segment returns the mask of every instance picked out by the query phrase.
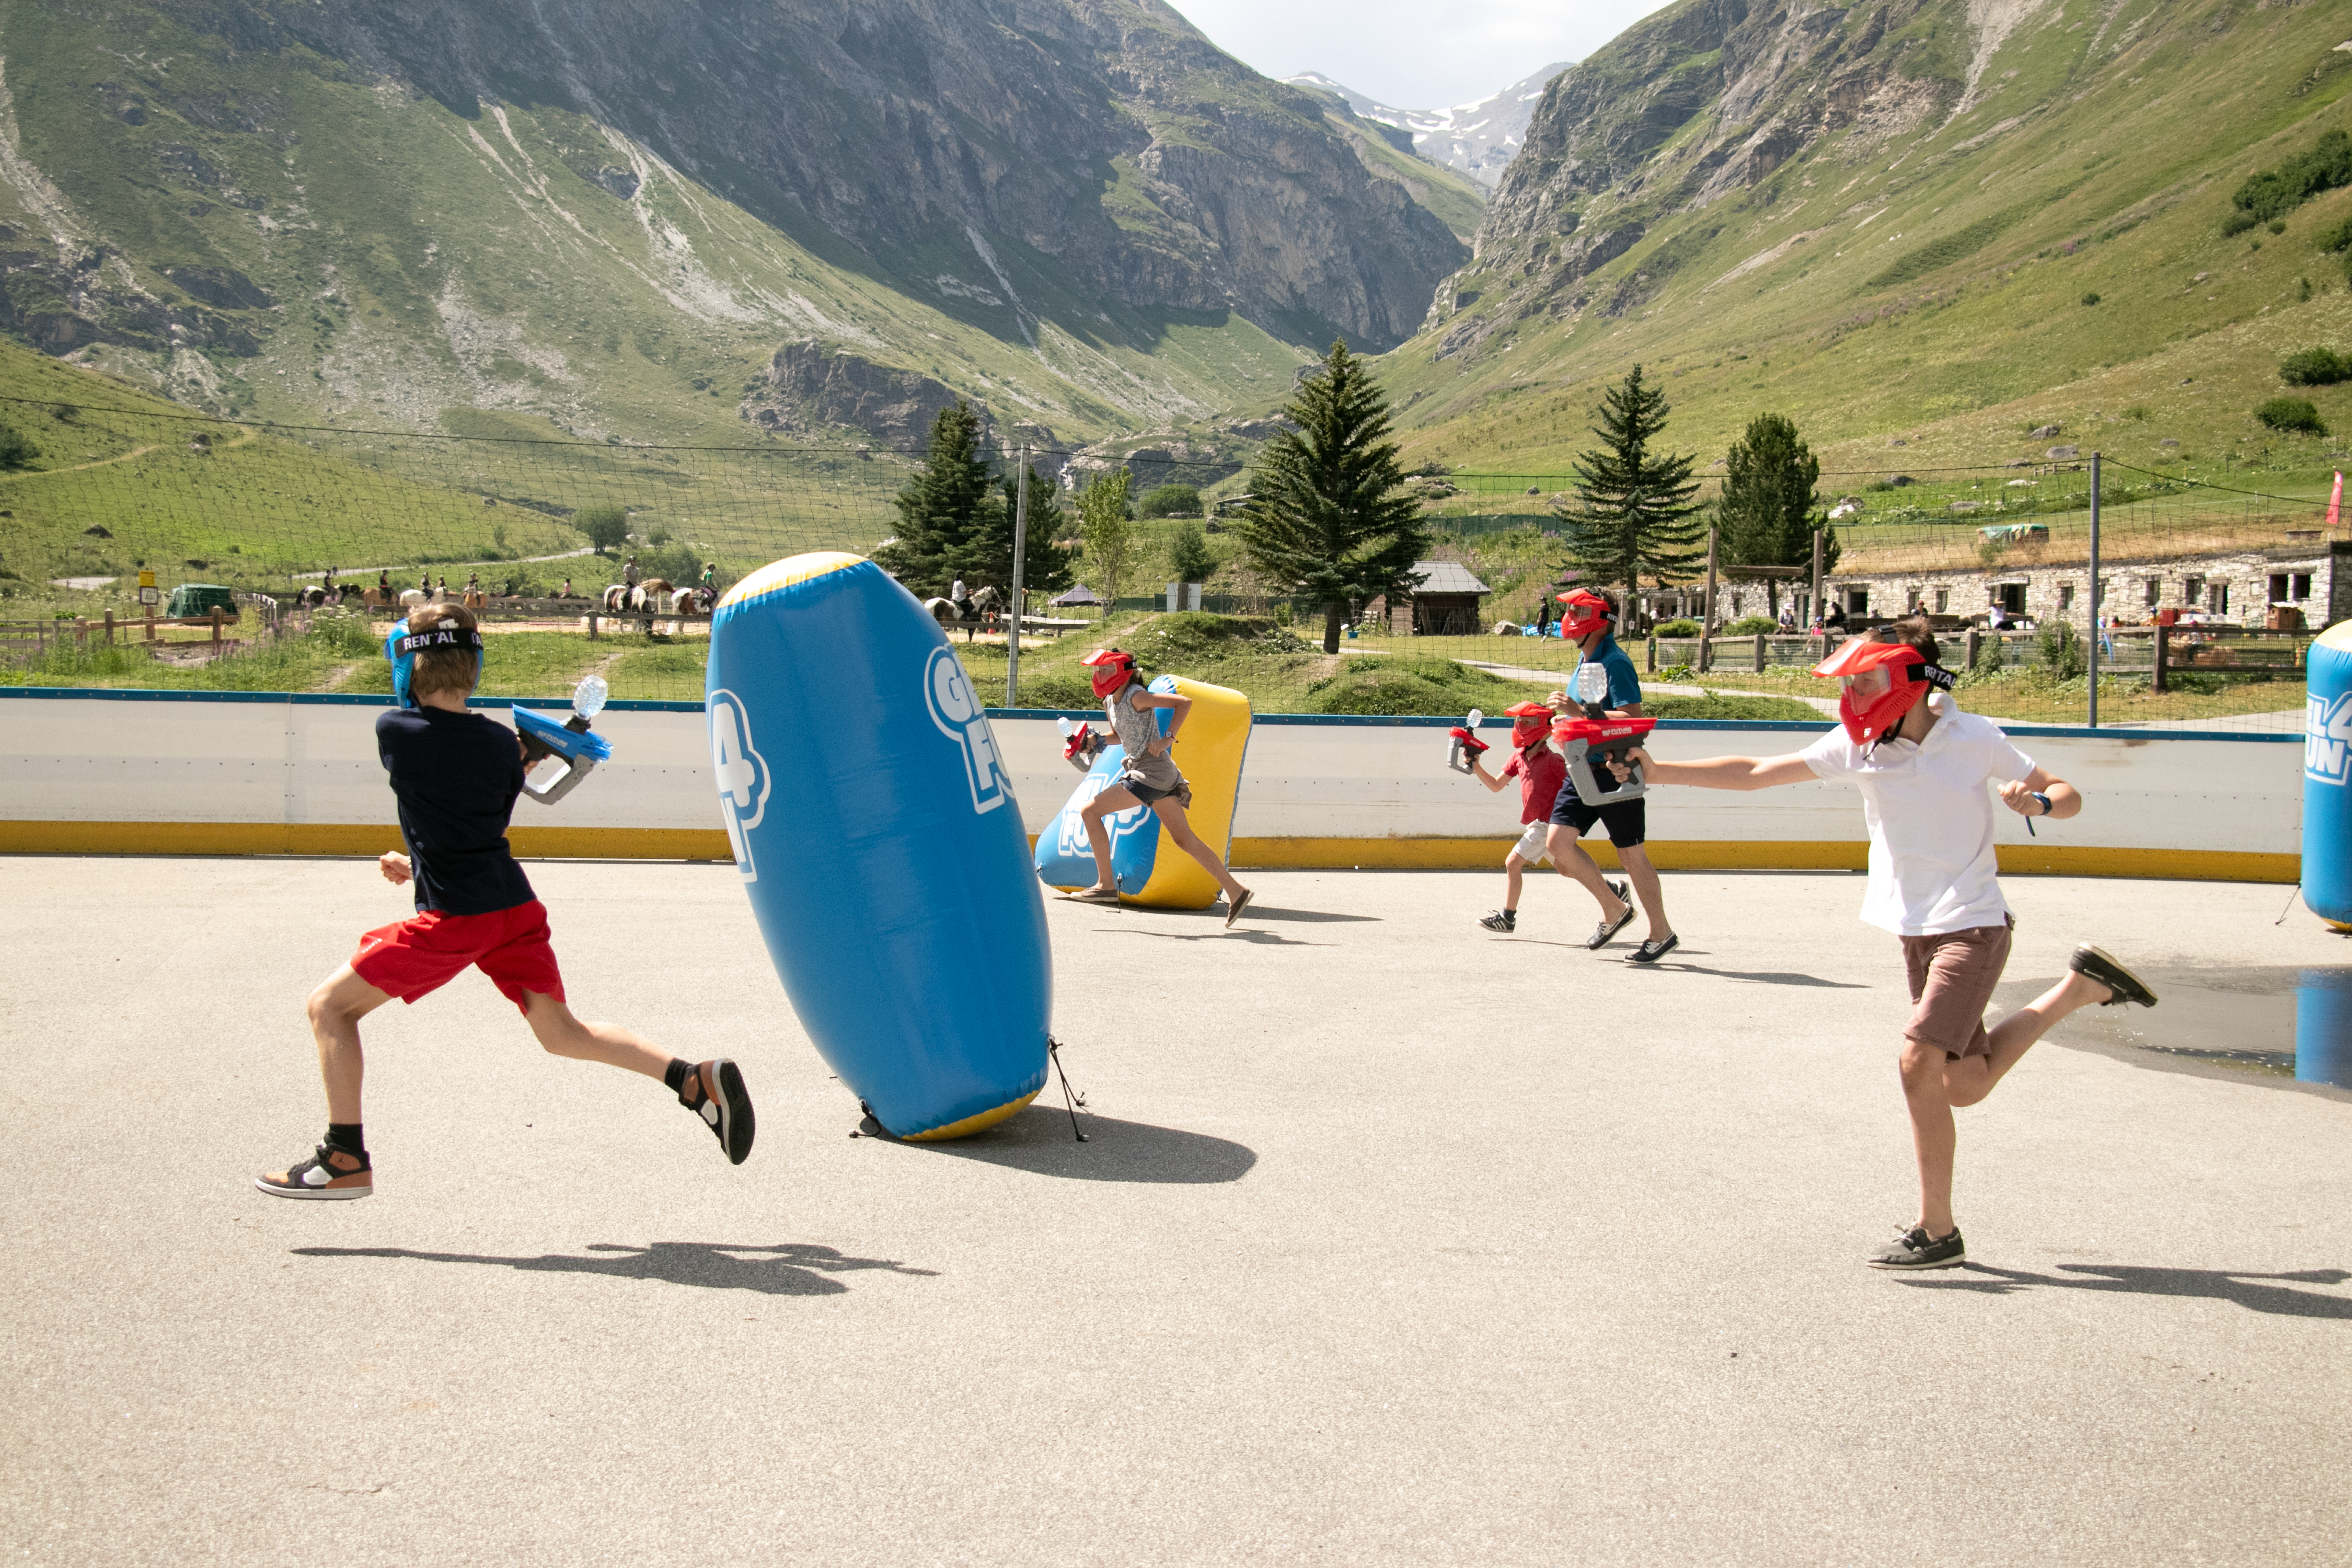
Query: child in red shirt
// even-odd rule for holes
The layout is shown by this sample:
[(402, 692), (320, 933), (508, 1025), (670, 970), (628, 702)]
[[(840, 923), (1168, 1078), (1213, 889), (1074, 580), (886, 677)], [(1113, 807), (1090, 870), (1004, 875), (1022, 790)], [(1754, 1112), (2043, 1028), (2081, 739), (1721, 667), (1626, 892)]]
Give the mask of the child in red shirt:
[(1498, 773), (1488, 773), (1480, 759), (1472, 758), (1473, 773), (1492, 792), (1500, 792), (1512, 777), (1520, 780), (1523, 834), (1506, 857), (1507, 899), (1504, 907), (1482, 918), (1478, 923), (1491, 931), (1507, 933), (1515, 930), (1517, 908), (1523, 889), (1523, 872), (1528, 867), (1541, 864), (1549, 855), (1546, 835), (1557, 796), (1566, 780), (1566, 763), (1559, 752), (1549, 744), (1549, 728), (1556, 715), (1551, 708), (1530, 700), (1517, 704), (1505, 711), (1513, 721), (1514, 754)]

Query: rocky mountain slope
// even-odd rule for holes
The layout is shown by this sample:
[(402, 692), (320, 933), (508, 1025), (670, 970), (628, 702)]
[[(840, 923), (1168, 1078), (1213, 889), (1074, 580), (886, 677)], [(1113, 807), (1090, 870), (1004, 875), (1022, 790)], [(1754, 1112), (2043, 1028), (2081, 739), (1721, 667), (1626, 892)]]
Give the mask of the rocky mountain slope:
[[(1637, 360), (1665, 370), (1685, 443), (1716, 450), (1754, 411), (1780, 408), (1825, 442), (1909, 441), (1908, 463), (2011, 451), (2051, 417), (2114, 421), (2148, 453), (2199, 428), (2235, 443), (2251, 405), (2207, 408), (2217, 376), (2275, 382), (2277, 353), (2334, 331), (2346, 283), (2344, 256), (2321, 247), (2352, 207), (2352, 189), (2324, 192), (2266, 228), (2224, 233), (2237, 186), (2347, 123), (2352, 19), (2340, 5), (2219, 0), (1681, 0), (1635, 26), (1551, 83), (1489, 205), (1472, 263), (1440, 290), (1415, 342), (1389, 356), (1385, 374), (1421, 429), (1415, 447), (1555, 472), (1580, 446), (1599, 385)], [(2322, 389), (2330, 419), (2352, 418), (2352, 393)]]
[(1394, 144), (1424, 159), (1462, 173), (1490, 190), (1500, 182), (1504, 170), (1519, 150), (1525, 130), (1549, 83), (1573, 63), (1554, 61), (1502, 90), (1468, 104), (1429, 110), (1401, 110), (1377, 102), (1330, 78), (1311, 72), (1285, 79), (1291, 84), (1332, 94), (1344, 101), (1357, 117), (1392, 129)]
[(1313, 96), (1254, 75), (1154, 0), (719, 0), (692, 6), (544, 5), (512, 0), (45, 1), (0, 8), (0, 329), (215, 410), (433, 425), (447, 410), (495, 410), (579, 433), (656, 439), (851, 429), (901, 441), (955, 395), (1066, 442), (1193, 422), (1287, 384), (1292, 367), (1337, 335), (1377, 350), (1406, 337), (1467, 247), (1379, 154), (1367, 160)]

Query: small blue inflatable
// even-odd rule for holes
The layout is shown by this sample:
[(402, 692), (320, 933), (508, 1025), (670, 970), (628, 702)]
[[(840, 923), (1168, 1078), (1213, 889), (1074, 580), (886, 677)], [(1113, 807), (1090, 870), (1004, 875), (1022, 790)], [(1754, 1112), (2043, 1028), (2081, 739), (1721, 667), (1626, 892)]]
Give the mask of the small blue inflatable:
[(1045, 1085), (1052, 986), (1045, 917), (1018, 806), (982, 705), (935, 621), (905, 589), (862, 556), (824, 552), (778, 561), (739, 582), (714, 608), (705, 709), (720, 810), (753, 911), (793, 1007), (825, 1061), (889, 1133), (910, 1140), (942, 1140), (971, 1134), (1019, 1111)]
[(2309, 910), (2341, 928), (2352, 929), (2352, 620), (2324, 632), (2308, 649), (2302, 861), (2302, 898)]

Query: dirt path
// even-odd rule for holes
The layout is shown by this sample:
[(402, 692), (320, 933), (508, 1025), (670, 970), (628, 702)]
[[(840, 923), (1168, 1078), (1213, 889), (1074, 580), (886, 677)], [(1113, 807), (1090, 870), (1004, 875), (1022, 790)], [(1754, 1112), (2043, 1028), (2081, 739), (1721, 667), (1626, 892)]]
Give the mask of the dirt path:
[[(157, 443), (137, 447), (115, 458), (99, 459), (56, 468), (19, 471), (0, 476), (0, 482), (28, 479), (36, 479), (88, 470), (101, 467), (128, 462), (163, 448), (163, 444)], [(230, 439), (210, 449), (214, 454), (231, 450), (257, 439), (257, 433), (249, 429), (241, 431)]]

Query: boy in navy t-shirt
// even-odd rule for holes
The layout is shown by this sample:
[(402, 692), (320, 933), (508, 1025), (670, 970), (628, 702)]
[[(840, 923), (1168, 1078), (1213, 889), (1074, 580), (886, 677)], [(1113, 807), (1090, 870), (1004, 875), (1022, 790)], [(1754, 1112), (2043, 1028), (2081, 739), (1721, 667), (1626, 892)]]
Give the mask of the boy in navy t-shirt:
[(329, 1103), (328, 1135), (311, 1157), (256, 1179), (260, 1190), (289, 1198), (353, 1199), (373, 1194), (373, 1171), (362, 1136), (361, 1018), (394, 998), (412, 1004), (474, 964), (520, 1009), (541, 1046), (551, 1054), (623, 1067), (662, 1080), (714, 1131), (731, 1163), (740, 1164), (752, 1146), (754, 1113), (737, 1066), (724, 1058), (696, 1064), (673, 1058), (616, 1025), (582, 1023), (568, 1008), (545, 912), (504, 837), (525, 774), (517, 733), (465, 706), (480, 673), (481, 636), (470, 612), (445, 606), (418, 608), (388, 649), (394, 657), (396, 702), (375, 725), (381, 759), (389, 773), (407, 853), (387, 852), (379, 858), (386, 880), (415, 886), (415, 915), (363, 934), (354, 956), (312, 993), (307, 1005)]
[[(1596, 805), (1582, 801), (1571, 778), (1559, 789), (1551, 816), (1549, 847), (1555, 867), (1584, 886), (1601, 905), (1603, 918), (1586, 945), (1595, 951), (1606, 945), (1636, 912), (1622, 884), (1611, 884), (1578, 840), (1597, 823), (1604, 826), (1648, 921), (1646, 938), (1627, 959), (1636, 964), (1654, 963), (1679, 942), (1664, 912), (1661, 881), (1646, 853), (1645, 798)], [(1604, 712), (1612, 717), (1639, 716), (1643, 691), (1632, 660), (1615, 642), (1612, 634), (1619, 612), (1614, 599), (1607, 595), (1580, 588), (1561, 595), (1563, 637), (1578, 642), (1585, 661), (1605, 669), (1610, 685)], [(1597, 781), (1610, 778), (1601, 752), (1594, 749), (1589, 761)], [(1565, 703), (1564, 694), (1555, 694), (1555, 703)]]

